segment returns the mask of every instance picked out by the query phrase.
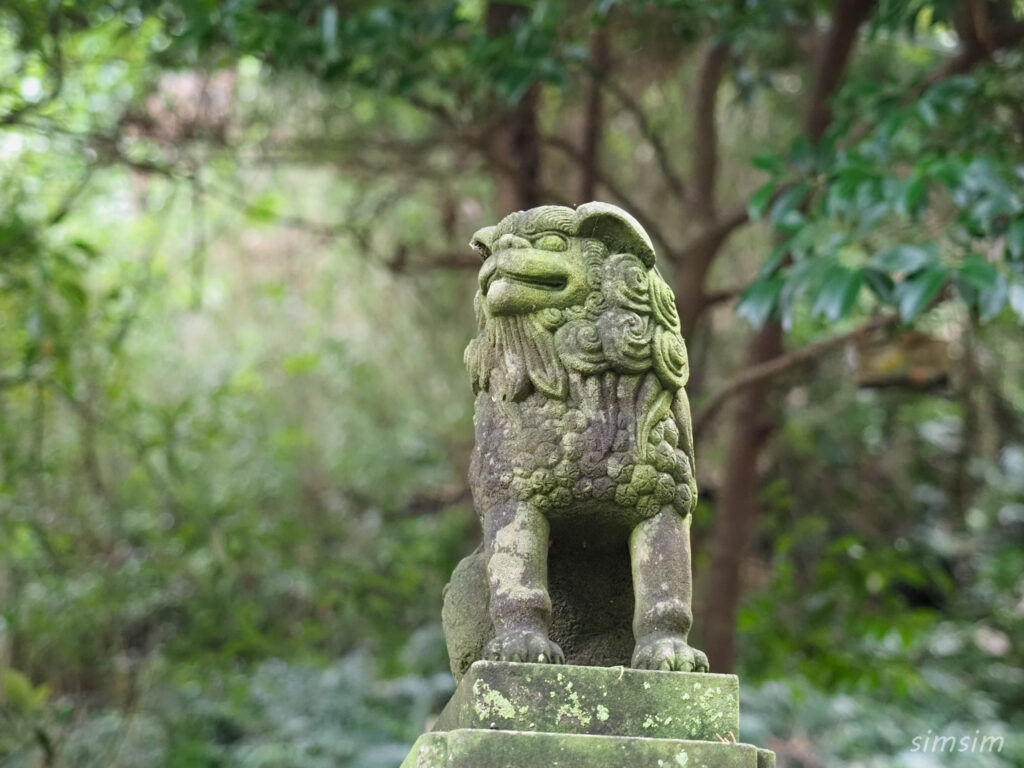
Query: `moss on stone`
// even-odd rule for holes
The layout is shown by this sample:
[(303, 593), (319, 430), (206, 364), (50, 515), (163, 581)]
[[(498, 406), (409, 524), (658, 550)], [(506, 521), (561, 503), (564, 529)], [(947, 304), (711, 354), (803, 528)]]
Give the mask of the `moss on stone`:
[(566, 666), (481, 661), (473, 664), (435, 726), (436, 730), (471, 728), (520, 730), (526, 729), (548, 732), (630, 736), (655, 738), (715, 740), (739, 736), (739, 708), (738, 681), (735, 676), (700, 673), (664, 672), (621, 668)]

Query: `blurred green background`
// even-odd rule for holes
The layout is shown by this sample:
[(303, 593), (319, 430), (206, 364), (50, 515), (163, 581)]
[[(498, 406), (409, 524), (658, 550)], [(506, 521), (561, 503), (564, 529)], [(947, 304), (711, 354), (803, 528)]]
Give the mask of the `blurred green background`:
[[(1022, 766), (1024, 758), (1024, 6), (1017, 0), (806, 1), (565, 0), (561, 2), (210, 0), (9, 0), (0, 7), (0, 763), (6, 768), (395, 767), (452, 690), (439, 624), (441, 587), (479, 537), (466, 482), (473, 400), (461, 360), (473, 323), (476, 260), (466, 245), (473, 231), (520, 207), (601, 199), (625, 206), (647, 226), (676, 295), (690, 350), (701, 502), (694, 521), (697, 614), (693, 642), (710, 653), (713, 669), (742, 674), (745, 739), (777, 750), (780, 766)], [(934, 752), (924, 737), (999, 737), (1000, 749)]]

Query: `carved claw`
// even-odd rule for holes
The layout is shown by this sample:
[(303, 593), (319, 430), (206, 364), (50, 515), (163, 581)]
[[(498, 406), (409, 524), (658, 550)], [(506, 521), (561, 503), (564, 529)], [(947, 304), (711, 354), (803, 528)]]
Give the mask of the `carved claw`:
[(640, 669), (648, 669), (668, 671), (684, 671), (707, 672), (709, 668), (708, 658), (704, 652), (690, 647), (682, 637), (675, 635), (655, 635), (642, 639), (637, 643), (632, 660), (632, 667)]
[(524, 662), (564, 664), (564, 654), (558, 645), (547, 638), (545, 634), (535, 631), (524, 630), (504, 634), (491, 640), (484, 649), (484, 659), (495, 661)]

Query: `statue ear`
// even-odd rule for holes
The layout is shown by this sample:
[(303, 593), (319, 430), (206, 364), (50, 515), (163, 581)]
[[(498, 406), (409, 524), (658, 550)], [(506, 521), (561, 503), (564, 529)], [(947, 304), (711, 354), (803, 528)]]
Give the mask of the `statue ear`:
[(591, 202), (579, 206), (576, 210), (579, 217), (578, 235), (602, 241), (614, 253), (626, 252), (636, 255), (648, 267), (654, 266), (655, 254), (651, 240), (638, 221), (623, 209), (610, 204), (599, 202)]
[(469, 244), (484, 260), (491, 255), (493, 244), (493, 237), (496, 228), (493, 225), (479, 230), (473, 235)]

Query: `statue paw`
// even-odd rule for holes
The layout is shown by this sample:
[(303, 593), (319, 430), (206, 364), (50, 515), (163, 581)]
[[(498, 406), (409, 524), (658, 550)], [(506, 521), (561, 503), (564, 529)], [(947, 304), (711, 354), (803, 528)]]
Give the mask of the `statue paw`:
[(564, 664), (564, 654), (557, 644), (549, 640), (543, 632), (523, 630), (500, 635), (491, 640), (484, 649), (483, 657), (488, 660), (495, 661), (523, 662)]
[(633, 668), (671, 671), (706, 672), (710, 669), (706, 653), (690, 647), (681, 636), (668, 634), (661, 634), (646, 637), (637, 642), (631, 664)]

